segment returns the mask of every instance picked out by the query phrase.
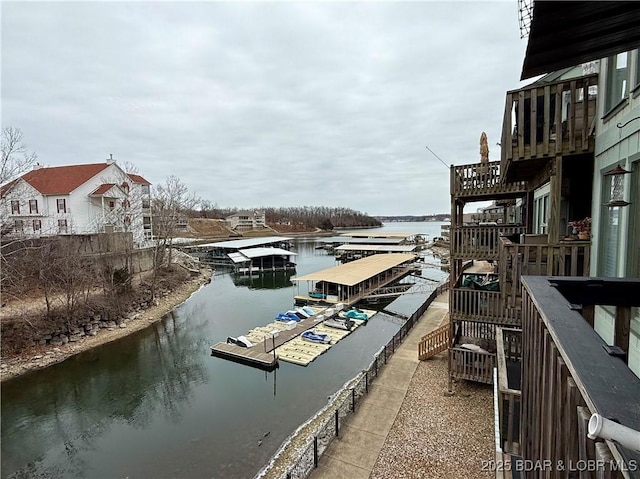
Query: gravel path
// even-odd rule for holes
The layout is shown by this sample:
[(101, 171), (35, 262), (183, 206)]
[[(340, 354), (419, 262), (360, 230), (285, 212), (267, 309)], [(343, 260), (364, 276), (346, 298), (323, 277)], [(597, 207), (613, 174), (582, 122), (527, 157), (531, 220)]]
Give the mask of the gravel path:
[(371, 479), (383, 478), (387, 479), (411, 478), (420, 479), (450, 477), (475, 479), (492, 478), (492, 472), (482, 470), (483, 461), (495, 459), (493, 429), (493, 402), (491, 386), (463, 381), (454, 384), (455, 395), (447, 397), (447, 358), (445, 354), (441, 354), (427, 361), (421, 361), (412, 379), (403, 403), (370, 476)]

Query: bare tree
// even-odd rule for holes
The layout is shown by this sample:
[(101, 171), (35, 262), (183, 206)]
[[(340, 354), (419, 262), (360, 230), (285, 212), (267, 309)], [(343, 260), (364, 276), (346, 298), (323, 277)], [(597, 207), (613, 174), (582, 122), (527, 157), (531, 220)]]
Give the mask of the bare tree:
[(178, 231), (178, 226), (185, 216), (186, 211), (193, 209), (201, 201), (198, 197), (188, 191), (187, 186), (178, 178), (172, 175), (167, 178), (165, 182), (156, 188), (153, 200), (153, 211), (154, 219), (153, 223), (156, 240), (153, 258), (153, 264), (154, 270), (153, 275), (152, 294), (154, 294), (158, 271), (165, 262), (165, 251), (168, 255), (166, 263), (169, 268), (172, 262), (172, 245)]
[(33, 152), (29, 152), (27, 147), (23, 139), (23, 134), (20, 129), (11, 127), (2, 128), (1, 139), (1, 143), (2, 157), (0, 167), (0, 185), (4, 184), (30, 169), (36, 163), (37, 155)]

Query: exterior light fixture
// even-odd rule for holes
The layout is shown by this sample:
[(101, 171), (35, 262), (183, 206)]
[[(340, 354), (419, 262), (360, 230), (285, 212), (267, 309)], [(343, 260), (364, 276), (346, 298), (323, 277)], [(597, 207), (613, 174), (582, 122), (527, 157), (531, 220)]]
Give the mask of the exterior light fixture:
[(616, 167), (604, 173), (603, 176), (611, 176), (611, 189), (610, 200), (604, 205), (608, 207), (624, 207), (629, 205), (631, 203), (624, 201), (624, 175), (630, 173), (618, 164)]

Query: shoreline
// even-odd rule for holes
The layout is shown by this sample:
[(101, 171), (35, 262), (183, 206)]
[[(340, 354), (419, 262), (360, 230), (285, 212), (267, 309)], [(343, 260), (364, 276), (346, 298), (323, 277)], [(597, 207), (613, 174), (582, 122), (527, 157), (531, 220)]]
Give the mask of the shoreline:
[(28, 353), (16, 358), (4, 359), (0, 360), (0, 384), (64, 361), (78, 354), (117, 340), (143, 329), (161, 320), (168, 313), (185, 302), (195, 293), (212, 280), (213, 270), (209, 268), (201, 268), (199, 274), (180, 285), (175, 289), (164, 296), (158, 298), (158, 303), (139, 313), (131, 315), (120, 327), (110, 328), (101, 330), (96, 336), (85, 336), (79, 341), (58, 346), (46, 346), (36, 353)]

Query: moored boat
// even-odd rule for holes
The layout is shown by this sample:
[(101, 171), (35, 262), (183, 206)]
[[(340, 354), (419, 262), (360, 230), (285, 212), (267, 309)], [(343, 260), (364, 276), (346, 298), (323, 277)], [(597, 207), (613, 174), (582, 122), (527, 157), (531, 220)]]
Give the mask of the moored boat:
[(331, 338), (328, 334), (324, 333), (320, 333), (315, 330), (311, 329), (306, 331), (301, 334), (301, 338), (307, 341), (312, 342), (326, 344), (331, 344)]
[(342, 318), (338, 317), (336, 318), (332, 318), (325, 321), (322, 324), (328, 327), (350, 331), (353, 328), (354, 324), (352, 320), (348, 318)]

